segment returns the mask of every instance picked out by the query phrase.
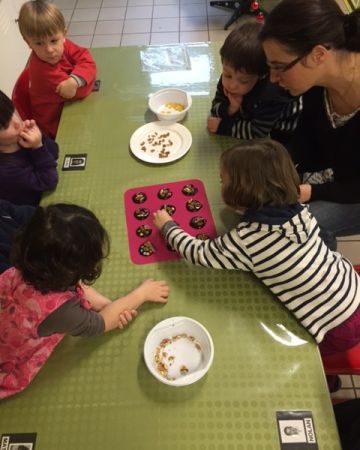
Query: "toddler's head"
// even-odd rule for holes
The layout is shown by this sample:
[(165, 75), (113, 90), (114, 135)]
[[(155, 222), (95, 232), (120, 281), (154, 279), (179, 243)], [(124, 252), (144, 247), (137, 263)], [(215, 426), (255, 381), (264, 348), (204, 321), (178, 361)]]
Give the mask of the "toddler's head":
[(43, 293), (54, 291), (65, 291), (75, 286), (81, 281), (86, 284), (90, 284), (97, 279), (101, 272), (102, 260), (107, 256), (109, 248), (109, 241), (107, 233), (95, 215), (88, 209), (70, 204), (56, 204), (45, 207), (38, 207), (29, 222), (19, 231), (12, 249), (11, 259), (13, 264), (22, 274), (24, 280)]
[(65, 20), (59, 8), (54, 4), (44, 0), (32, 0), (23, 4), (20, 10), (18, 21), (20, 31), (25, 41), (41, 60), (53, 64), (58, 63), (62, 56), (64, 51), (64, 46), (66, 31)]
[(257, 209), (269, 205), (281, 207), (297, 203), (299, 196), (299, 189), (300, 179), (287, 151), (280, 143), (270, 139), (258, 139), (256, 140), (243, 140), (238, 144), (223, 152), (220, 161), (220, 170), (222, 185), (222, 194), (225, 204), (237, 210), (247, 208)]
[(4, 92), (0, 91), (0, 152), (2, 152), (4, 148), (17, 144), (18, 138), (20, 133), (22, 129), (22, 121), (16, 112), (13, 104), (10, 99)]
[(266, 62), (266, 58), (259, 38), (259, 34), (263, 24), (255, 22), (247, 22), (238, 28), (233, 30), (226, 38), (220, 52), (223, 67), (222, 74), (222, 82), (225, 89), (229, 92), (235, 95), (245, 95), (252, 90), (258, 80), (267, 74), (268, 70)]

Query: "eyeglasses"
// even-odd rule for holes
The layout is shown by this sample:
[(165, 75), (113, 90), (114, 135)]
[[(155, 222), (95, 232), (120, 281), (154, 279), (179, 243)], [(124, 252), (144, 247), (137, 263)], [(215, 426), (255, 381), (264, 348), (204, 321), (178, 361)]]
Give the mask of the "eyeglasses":
[(276, 72), (280, 72), (283, 73), (287, 71), (293, 67), (305, 57), (308, 53), (307, 51), (305, 54), (303, 54), (287, 64), (280, 64), (282, 63), (276, 64), (268, 64), (269, 69)]

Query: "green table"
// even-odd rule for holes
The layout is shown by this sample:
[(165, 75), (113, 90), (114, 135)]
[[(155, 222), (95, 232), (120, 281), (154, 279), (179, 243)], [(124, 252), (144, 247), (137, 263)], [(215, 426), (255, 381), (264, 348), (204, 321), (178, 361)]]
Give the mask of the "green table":
[[(66, 337), (27, 390), (16, 396), (0, 403), (0, 432), (38, 432), (36, 450), (92, 450), (113, 449), (136, 450), (271, 450), (279, 448), (275, 411), (288, 410), (312, 410), (320, 450), (340, 449), (337, 430), (317, 347), (308, 335), (266, 289), (251, 275), (238, 272), (215, 271), (194, 267), (181, 260), (166, 263), (134, 265), (130, 262), (122, 194), (129, 188), (197, 177), (204, 181), (218, 233), (234, 224), (235, 216), (224, 210), (220, 196), (218, 161), (221, 151), (232, 143), (231, 139), (207, 135), (206, 118), (219, 74), (218, 46), (204, 43), (186, 45), (192, 70), (162, 72), (142, 72), (139, 47), (94, 50), (101, 85), (100, 92), (65, 108), (58, 137), (61, 149), (60, 166), (66, 153), (88, 153), (86, 171), (60, 172), (59, 187), (44, 202), (74, 202), (90, 208), (99, 216), (111, 235), (112, 251), (96, 287), (111, 299), (132, 289), (145, 278), (167, 279), (172, 291), (167, 306), (145, 305), (134, 324), (122, 331), (115, 331), (98, 338), (88, 339)], [(207, 327), (214, 340), (215, 354), (213, 365), (205, 378), (188, 387), (175, 388), (160, 384), (147, 370), (141, 353), (147, 332), (162, 319), (178, 315), (193, 317)], [(183, 124), (192, 132), (193, 144), (189, 153), (182, 159), (170, 165), (150, 166), (130, 156), (128, 144), (132, 132), (151, 118), (147, 110), (148, 94), (171, 84), (188, 90), (193, 95), (193, 106)]]

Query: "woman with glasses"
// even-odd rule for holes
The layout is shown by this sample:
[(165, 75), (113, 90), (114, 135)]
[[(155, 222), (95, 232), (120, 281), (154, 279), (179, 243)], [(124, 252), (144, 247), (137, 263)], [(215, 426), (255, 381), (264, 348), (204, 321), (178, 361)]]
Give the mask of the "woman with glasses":
[(272, 136), (285, 144), (290, 152), (302, 178), (300, 202), (310, 202), (310, 208), (321, 226), (331, 233), (330, 247), (336, 247), (335, 237), (360, 233), (360, 8), (346, 15), (334, 0), (282, 0), (269, 15), (260, 34), (270, 71), (271, 81), (283, 87), (293, 96), (303, 95), (303, 110), (296, 130), (286, 137), (280, 133)]

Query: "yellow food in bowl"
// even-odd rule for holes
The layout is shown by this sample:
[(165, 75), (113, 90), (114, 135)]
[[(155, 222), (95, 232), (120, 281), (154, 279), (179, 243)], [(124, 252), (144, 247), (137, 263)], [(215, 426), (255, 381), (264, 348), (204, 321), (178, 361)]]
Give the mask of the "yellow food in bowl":
[(159, 113), (164, 114), (170, 114), (176, 111), (176, 112), (180, 112), (184, 110), (185, 108), (185, 106), (183, 104), (174, 102), (170, 102), (163, 105), (162, 106), (159, 111)]

